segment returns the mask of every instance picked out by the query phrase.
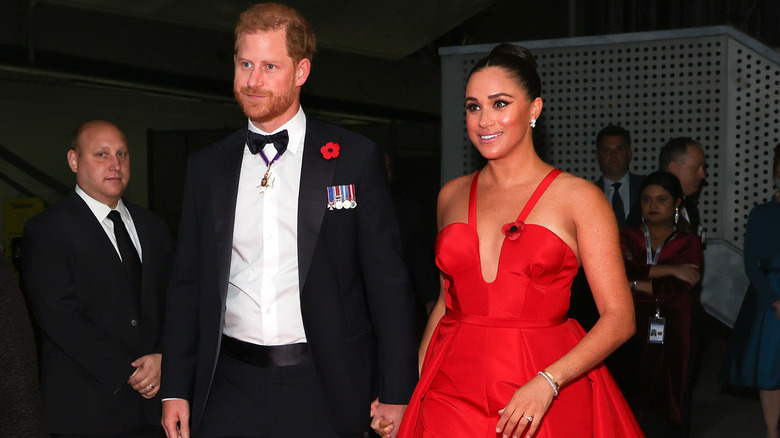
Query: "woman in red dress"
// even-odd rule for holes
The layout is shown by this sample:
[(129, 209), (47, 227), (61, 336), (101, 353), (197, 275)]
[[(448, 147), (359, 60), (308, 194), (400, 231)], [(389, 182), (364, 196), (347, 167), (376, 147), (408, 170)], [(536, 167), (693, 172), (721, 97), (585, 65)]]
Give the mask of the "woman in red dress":
[[(541, 87), (533, 55), (524, 48), (502, 43), (475, 66), (469, 77), (465, 94), (466, 125), (470, 140), (489, 163), (480, 171), (448, 182), (439, 193), (436, 261), (441, 273), (441, 292), (426, 329), (421, 347), (422, 376), (400, 426), (399, 437), (622, 437), (642, 436), (638, 426), (617, 386), (601, 361), (634, 333), (632, 304), (620, 254), (615, 216), (602, 192), (592, 183), (557, 170), (539, 158), (532, 143), (532, 130), (542, 110)], [(601, 318), (587, 335), (576, 321), (566, 319), (571, 284), (581, 262), (587, 273)], [(394, 437), (395, 427), (374, 419), (374, 426), (386, 436)]]
[(648, 435), (667, 437), (686, 433), (680, 429), (683, 401), (687, 395), (691, 328), (691, 292), (700, 280), (703, 252), (701, 241), (698, 236), (690, 231), (690, 226), (679, 214), (678, 208), (682, 201), (683, 194), (678, 178), (668, 172), (654, 172), (646, 177), (640, 189), (640, 197), (643, 225), (621, 228), (620, 238), (628, 279), (631, 285), (635, 305), (637, 328), (635, 335), (610, 358), (610, 368)]

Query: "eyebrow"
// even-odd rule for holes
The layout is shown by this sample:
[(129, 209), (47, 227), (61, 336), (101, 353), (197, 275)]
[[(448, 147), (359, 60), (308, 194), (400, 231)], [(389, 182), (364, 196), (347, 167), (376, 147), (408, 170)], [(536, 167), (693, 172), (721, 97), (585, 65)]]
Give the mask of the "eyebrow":
[[(501, 97), (507, 97), (514, 98), (514, 96), (510, 95), (511, 94), (500, 92), (502, 93), (496, 93), (488, 96), (488, 99), (492, 100)], [(465, 100), (468, 101), (477, 101), (478, 99), (474, 97), (466, 97)]]

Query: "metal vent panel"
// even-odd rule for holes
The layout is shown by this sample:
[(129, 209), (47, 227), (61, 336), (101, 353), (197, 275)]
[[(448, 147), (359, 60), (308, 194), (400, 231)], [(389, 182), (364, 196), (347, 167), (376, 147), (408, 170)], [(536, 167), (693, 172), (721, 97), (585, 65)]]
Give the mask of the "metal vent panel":
[[(736, 31), (719, 28), (705, 28), (702, 36), (688, 30), (675, 38), (675, 32), (661, 32), (655, 40), (653, 33), (524, 43), (536, 56), (542, 83), (543, 112), (534, 132), (535, 145), (544, 159), (566, 171), (592, 181), (600, 175), (595, 154), (595, 138), (599, 130), (610, 123), (625, 127), (632, 135), (633, 155), (632, 172), (647, 174), (657, 169), (657, 158), (661, 146), (673, 137), (689, 136), (703, 143), (708, 164), (707, 181), (699, 197), (700, 212), (708, 237), (717, 237), (741, 246), (747, 214), (753, 206), (766, 201), (772, 193), (772, 148), (779, 142), (780, 74), (776, 54)], [(444, 181), (474, 171), (484, 162), (470, 143), (465, 130), (463, 100), (466, 77), (474, 63), (489, 52), (490, 45), (442, 51), (443, 96), (442, 177)]]

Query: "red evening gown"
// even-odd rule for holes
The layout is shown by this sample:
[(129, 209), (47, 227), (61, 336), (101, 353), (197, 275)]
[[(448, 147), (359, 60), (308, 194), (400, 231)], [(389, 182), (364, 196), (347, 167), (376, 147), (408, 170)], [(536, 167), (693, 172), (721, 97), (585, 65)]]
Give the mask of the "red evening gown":
[[(570, 286), (578, 268), (576, 256), (568, 245), (547, 228), (534, 224), (524, 224), (504, 239), (499, 258), (497, 277), (492, 283), (485, 282), (481, 270), (478, 237), (476, 231), (476, 191), (479, 173), (473, 177), (469, 201), (468, 223), (451, 223), (441, 230), (436, 242), (436, 262), (443, 274), (446, 288), (446, 312), (433, 333), (424, 361), (421, 377), (401, 423), (399, 438), (444, 437), (495, 438), (499, 410), (503, 408), (517, 389), (573, 348), (586, 333), (577, 322), (566, 317), (570, 295)], [(604, 365), (600, 365), (564, 386), (544, 416), (533, 420), (542, 423), (534, 438), (611, 437), (629, 438), (643, 435), (626, 402)], [(561, 171), (554, 168), (540, 184), (518, 217), (518, 221), (523, 222), (545, 190)]]

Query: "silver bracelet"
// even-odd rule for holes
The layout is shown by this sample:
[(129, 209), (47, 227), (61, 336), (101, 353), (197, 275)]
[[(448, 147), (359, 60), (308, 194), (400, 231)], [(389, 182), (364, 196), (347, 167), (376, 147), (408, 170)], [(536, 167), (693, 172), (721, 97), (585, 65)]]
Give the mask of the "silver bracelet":
[(554, 391), (556, 397), (557, 396), (559, 395), (559, 389), (557, 384), (551, 378), (546, 372), (542, 371), (541, 371), (537, 373), (546, 379)]

